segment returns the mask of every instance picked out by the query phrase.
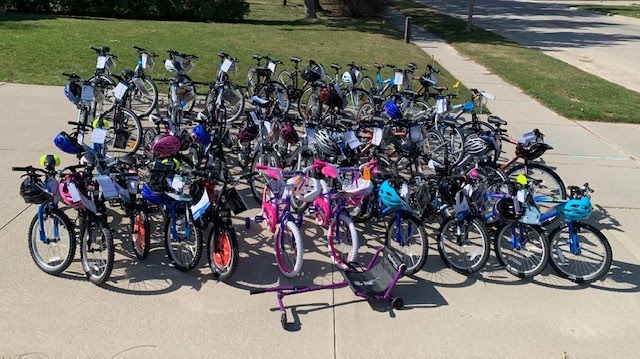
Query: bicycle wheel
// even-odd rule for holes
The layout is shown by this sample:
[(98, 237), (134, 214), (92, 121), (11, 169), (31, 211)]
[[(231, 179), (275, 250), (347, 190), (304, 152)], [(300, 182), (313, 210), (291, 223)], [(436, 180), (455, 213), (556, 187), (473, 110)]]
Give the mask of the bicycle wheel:
[(102, 285), (109, 277), (113, 268), (115, 247), (110, 230), (106, 225), (100, 221), (91, 221), (87, 219), (83, 223), (80, 228), (81, 238), (81, 255), (83, 268), (88, 279), (93, 283), (97, 285)]
[(478, 176), (478, 186), (483, 186), (483, 191), (475, 198), (474, 198), (480, 212), (482, 213), (485, 227), (492, 227), (497, 226), (500, 222), (493, 214), (493, 207), (498, 198), (489, 197), (488, 193), (502, 193), (509, 196), (509, 188), (504, 183), (507, 179), (506, 175), (501, 170), (488, 166), (482, 166), (475, 169)]
[(30, 224), (28, 238), (29, 251), (34, 262), (44, 272), (52, 275), (56, 275), (64, 271), (71, 263), (75, 255), (76, 241), (74, 228), (72, 223), (66, 214), (55, 208), (49, 207), (43, 207), (42, 221), (43, 237), (40, 233), (40, 222), (36, 213)]
[(346, 93), (345, 100), (344, 111), (349, 114), (355, 117), (358, 111), (363, 104), (368, 103), (374, 104), (373, 99), (370, 94), (366, 91), (358, 88), (354, 88)]
[(117, 111), (116, 107), (106, 112), (99, 116), (99, 120), (108, 122), (108, 127), (104, 145), (107, 156), (117, 158), (135, 154), (143, 142), (142, 126), (139, 119), (131, 110), (124, 108), (119, 108)]
[(365, 103), (361, 105), (361, 106), (357, 111), (356, 115), (356, 119), (358, 122), (363, 121), (371, 120), (374, 117), (375, 113), (375, 105), (372, 103)]
[(278, 83), (279, 82), (289, 89), (293, 87), (293, 77), (292, 79), (291, 74), (292, 73), (287, 70), (282, 70), (279, 74), (277, 78)]
[(171, 216), (167, 216), (165, 223), (165, 247), (168, 257), (177, 269), (184, 272), (189, 271), (196, 267), (202, 255), (203, 243), (202, 233), (199, 227), (195, 223), (192, 218), (185, 219), (185, 207), (177, 207), (175, 214), (175, 226), (172, 226), (172, 220)]
[(482, 222), (475, 218), (460, 224), (455, 217), (450, 217), (447, 221), (442, 224), (437, 239), (438, 249), (441, 257), (446, 264), (455, 271), (462, 274), (470, 274), (481, 270), (486, 263), (489, 257), (490, 245), (490, 239)]
[(422, 269), (427, 259), (428, 249), (428, 238), (424, 229), (420, 223), (406, 214), (401, 214), (398, 221), (398, 216), (394, 216), (388, 224), (385, 236), (385, 246), (393, 248), (406, 265), (405, 275), (413, 275)]
[(284, 225), (278, 224), (274, 236), (274, 241), (276, 261), (279, 269), (284, 276), (291, 278), (297, 276), (302, 268), (304, 251), (302, 238), (298, 228), (293, 221), (286, 221)]
[[(99, 91), (95, 93), (101, 95), (96, 97), (96, 100), (102, 99), (96, 103), (96, 108), (95, 115), (97, 116), (112, 109), (115, 101), (114, 102), (115, 98), (113, 94), (113, 90), (116, 85), (115, 81), (109, 76), (105, 75), (99, 75), (97, 76), (102, 82), (102, 87), (95, 87)], [(87, 81), (93, 83), (96, 76), (91, 76)]]
[(133, 86), (130, 86), (130, 91), (127, 104), (129, 109), (130, 109), (139, 117), (147, 116), (153, 112), (158, 103), (158, 92), (156, 84), (149, 78), (146, 77), (142, 78), (135, 78), (133, 81)]
[(449, 160), (453, 166), (457, 165), (464, 157), (464, 136), (458, 127), (445, 126), (440, 129), (440, 133), (448, 146)]
[[(222, 106), (226, 109), (227, 118), (226, 122), (231, 123), (240, 117), (244, 110), (245, 104), (245, 98), (243, 92), (237, 87), (226, 86), (222, 94)], [(205, 101), (206, 106), (205, 110), (210, 113), (215, 112), (217, 98), (218, 94), (215, 88), (208, 92)]]
[(272, 150), (263, 149), (257, 151), (252, 160), (251, 167), (252, 174), (249, 177), (249, 181), (252, 194), (258, 204), (262, 204), (262, 197), (264, 190), (264, 188), (269, 179), (264, 173), (256, 169), (256, 165), (266, 165), (274, 167), (279, 167), (279, 158), (276, 152)]
[(297, 101), (297, 108), (300, 116), (304, 119), (309, 119), (309, 112), (306, 107), (309, 105), (311, 96), (314, 96), (314, 101), (310, 103), (313, 104), (317, 98), (314, 87), (308, 86), (302, 91), (300, 96)]
[(361, 88), (371, 94), (375, 92), (372, 92), (375, 90), (373, 82), (369, 76), (364, 76), (361, 80), (358, 86), (360, 88)]
[(335, 219), (333, 219), (328, 232), (328, 245), (331, 258), (336, 266), (343, 269), (347, 269), (349, 267), (344, 263), (356, 262), (358, 258), (359, 240), (355, 226), (351, 219), (343, 213), (339, 218), (340, 226), (338, 227)]
[(439, 132), (432, 130), (428, 130), (425, 134), (423, 149), (424, 153), (429, 156), (435, 161), (441, 164), (444, 164), (447, 152), (448, 152), (447, 144), (442, 136)]
[(612, 260), (612, 251), (609, 243), (605, 236), (596, 228), (588, 224), (574, 222), (573, 225), (576, 232), (577, 248), (572, 248), (569, 228), (569, 224), (563, 224), (552, 231), (550, 235), (550, 262), (555, 271), (561, 276), (577, 283), (591, 283), (601, 278), (608, 273)]
[[(539, 186), (535, 186), (534, 196), (541, 196), (564, 199), (568, 199), (565, 185), (561, 179), (552, 169), (547, 166), (535, 163), (530, 163), (526, 165), (520, 163), (506, 169), (505, 173), (510, 180), (514, 180), (520, 174), (524, 174), (529, 178), (542, 181)], [(540, 211), (543, 215), (554, 209), (557, 204), (553, 203), (537, 202)], [(554, 216), (540, 223), (545, 227), (557, 220), (559, 216)]]
[(267, 100), (269, 99), (273, 101), (278, 104), (283, 114), (286, 114), (289, 110), (291, 105), (288, 92), (284, 85), (276, 81), (271, 81), (267, 83), (259, 85), (256, 91), (256, 94), (259, 98)]
[(545, 234), (540, 227), (516, 222), (511, 224), (503, 225), (496, 230), (494, 241), (494, 248), (497, 260), (503, 265), (508, 272), (520, 278), (530, 278), (542, 272), (546, 266), (549, 259), (548, 242)]
[(233, 275), (237, 268), (239, 257), (239, 248), (237, 235), (233, 227), (225, 225), (219, 225), (214, 227), (209, 236), (208, 243), (208, 262), (214, 277), (223, 282), (227, 281)]
[(147, 258), (150, 250), (150, 223), (147, 214), (141, 210), (136, 210), (131, 224), (132, 228), (132, 245), (134, 253), (137, 259), (143, 260)]

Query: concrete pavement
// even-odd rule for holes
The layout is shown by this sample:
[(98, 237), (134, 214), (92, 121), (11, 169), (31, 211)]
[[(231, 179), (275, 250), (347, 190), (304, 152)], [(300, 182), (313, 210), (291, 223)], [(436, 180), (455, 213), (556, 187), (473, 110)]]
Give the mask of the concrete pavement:
[[(539, 50), (585, 71), (640, 93), (640, 67), (637, 60), (640, 56), (640, 20), (622, 16), (608, 16), (603, 13), (579, 10), (571, 6), (580, 2), (509, 0), (486, 0), (475, 2), (474, 25), (503, 36), (511, 40)], [(422, 4), (439, 10), (447, 14), (466, 20), (468, 13), (468, 1), (426, 0), (417, 0)], [(596, 5), (609, 2), (598, 2), (592, 1), (588, 3)]]

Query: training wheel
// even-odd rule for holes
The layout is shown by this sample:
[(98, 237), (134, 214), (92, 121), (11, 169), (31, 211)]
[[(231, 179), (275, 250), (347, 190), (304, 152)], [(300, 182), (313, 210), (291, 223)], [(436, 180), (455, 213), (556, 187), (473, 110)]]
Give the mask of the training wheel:
[(398, 310), (403, 308), (404, 304), (404, 302), (402, 298), (394, 298), (391, 303), (394, 309), (398, 309)]
[(281, 325), (283, 329), (286, 328), (287, 322), (287, 317), (286, 312), (283, 312), (281, 315)]

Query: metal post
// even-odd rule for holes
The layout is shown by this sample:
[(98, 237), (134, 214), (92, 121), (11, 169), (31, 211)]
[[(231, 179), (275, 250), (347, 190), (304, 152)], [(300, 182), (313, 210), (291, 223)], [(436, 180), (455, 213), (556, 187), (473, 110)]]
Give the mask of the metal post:
[(412, 18), (411, 16), (407, 16), (405, 19), (405, 30), (404, 37), (405, 43), (410, 43), (411, 39), (411, 22)]

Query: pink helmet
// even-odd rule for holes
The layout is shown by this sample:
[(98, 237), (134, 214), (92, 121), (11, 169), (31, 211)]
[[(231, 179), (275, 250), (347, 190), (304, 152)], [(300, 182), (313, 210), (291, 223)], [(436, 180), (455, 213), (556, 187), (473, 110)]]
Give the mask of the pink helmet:
[(162, 135), (157, 135), (153, 142), (152, 149), (154, 153), (161, 157), (166, 157), (174, 155), (180, 151), (181, 145), (181, 141), (177, 136), (171, 135), (166, 136)]
[(67, 184), (75, 182), (73, 176), (68, 175), (61, 181), (58, 188), (61, 199), (64, 203), (75, 209), (80, 209), (84, 208), (84, 204), (80, 201), (74, 202), (71, 194), (68, 188)]

